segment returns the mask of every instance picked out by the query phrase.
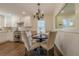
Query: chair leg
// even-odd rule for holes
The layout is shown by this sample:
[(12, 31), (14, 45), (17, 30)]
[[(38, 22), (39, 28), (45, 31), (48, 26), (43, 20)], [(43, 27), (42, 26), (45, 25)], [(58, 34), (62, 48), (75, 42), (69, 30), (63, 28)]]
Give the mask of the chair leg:
[(47, 56), (54, 56), (54, 47), (49, 50), (47, 50)]
[(25, 49), (25, 56), (29, 56), (30, 54), (30, 52), (26, 50), (28, 49), (26, 47)]
[(27, 49), (25, 47), (25, 56), (27, 56)]
[(31, 51), (27, 51), (26, 47), (25, 49), (25, 56), (31, 56)]
[(49, 53), (47, 49), (47, 56), (49, 56)]

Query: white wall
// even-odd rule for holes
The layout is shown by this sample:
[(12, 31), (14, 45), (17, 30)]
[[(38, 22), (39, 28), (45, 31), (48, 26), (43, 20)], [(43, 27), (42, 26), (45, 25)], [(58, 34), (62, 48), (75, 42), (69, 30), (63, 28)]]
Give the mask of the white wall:
[(24, 26), (26, 27), (27, 26), (31, 26), (31, 17), (29, 16), (25, 16), (23, 20), (24, 20)]
[(37, 29), (37, 24), (38, 20), (33, 18), (33, 16), (31, 20), (32, 26), (32, 31), (36, 31)]
[(51, 29), (55, 30), (56, 29), (55, 26), (56, 15), (60, 12), (60, 10), (64, 7), (65, 3), (61, 3), (57, 4), (57, 8), (56, 6), (54, 13), (53, 14), (53, 21), (52, 25), (53, 23), (53, 28)]
[(76, 2), (75, 7), (75, 14), (76, 12), (75, 16), (76, 14), (75, 20), (75, 24), (77, 29), (79, 29), (79, 3), (77, 4)]
[[(69, 56), (67, 55), (72, 56), (70, 55), (75, 56), (79, 56), (79, 4), (75, 4), (75, 13), (76, 11), (75, 16), (76, 16), (74, 21), (75, 23), (75, 28), (73, 29), (68, 29), (58, 30), (57, 38), (56, 39), (55, 43), (58, 48), (62, 53), (64, 55), (65, 55)], [(54, 15), (56, 15), (57, 12), (56, 11)], [(54, 19), (55, 22), (55, 16), (53, 17)], [(62, 6), (63, 6), (63, 5), (62, 4)], [(59, 9), (59, 11), (60, 11), (60, 10)], [(55, 28), (54, 27), (54, 29), (55, 29)]]
[(53, 21), (53, 13), (49, 14), (48, 13), (45, 17), (46, 25), (46, 31), (51, 31), (52, 30), (53, 24), (52, 25)]
[(57, 35), (57, 37), (55, 43), (58, 48), (62, 53), (63, 55), (68, 56), (79, 56), (79, 30), (78, 32), (72, 31), (73, 32), (69, 31), (59, 31)]

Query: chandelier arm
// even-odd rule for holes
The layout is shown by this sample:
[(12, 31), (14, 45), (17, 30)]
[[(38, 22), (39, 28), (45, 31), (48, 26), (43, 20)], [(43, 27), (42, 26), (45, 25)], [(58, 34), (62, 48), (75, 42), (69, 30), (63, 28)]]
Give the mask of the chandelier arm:
[(42, 19), (44, 16), (45, 15), (41, 13), (40, 7), (40, 3), (38, 3), (37, 6), (38, 6), (38, 10), (34, 16), (34, 19), (36, 17), (39, 21), (41, 17)]

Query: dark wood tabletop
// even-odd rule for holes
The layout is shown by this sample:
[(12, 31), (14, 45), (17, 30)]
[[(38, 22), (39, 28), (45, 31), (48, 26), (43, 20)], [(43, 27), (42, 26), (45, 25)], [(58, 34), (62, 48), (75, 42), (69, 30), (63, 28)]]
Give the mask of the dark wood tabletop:
[(33, 39), (37, 39), (37, 42), (41, 42), (46, 40), (47, 38), (48, 40), (48, 36), (45, 34), (42, 34), (38, 35), (33, 35), (32, 37)]

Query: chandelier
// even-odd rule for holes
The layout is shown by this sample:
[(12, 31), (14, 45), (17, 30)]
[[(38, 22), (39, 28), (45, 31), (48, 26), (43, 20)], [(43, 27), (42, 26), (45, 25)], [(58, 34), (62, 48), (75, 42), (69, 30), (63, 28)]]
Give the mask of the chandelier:
[(34, 16), (35, 19), (36, 17), (39, 21), (41, 17), (42, 19), (44, 16), (43, 12), (42, 14), (40, 8), (40, 3), (37, 4), (38, 8), (38, 9)]

